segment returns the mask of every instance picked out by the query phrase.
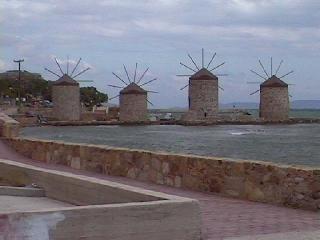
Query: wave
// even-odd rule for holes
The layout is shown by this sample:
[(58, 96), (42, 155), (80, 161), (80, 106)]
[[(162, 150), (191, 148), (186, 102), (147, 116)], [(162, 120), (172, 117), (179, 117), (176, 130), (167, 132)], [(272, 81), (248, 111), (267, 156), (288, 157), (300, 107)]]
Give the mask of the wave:
[(258, 134), (262, 134), (266, 132), (263, 130), (247, 130), (249, 131), (237, 132), (230, 132), (231, 135), (236, 135), (240, 136), (243, 135)]

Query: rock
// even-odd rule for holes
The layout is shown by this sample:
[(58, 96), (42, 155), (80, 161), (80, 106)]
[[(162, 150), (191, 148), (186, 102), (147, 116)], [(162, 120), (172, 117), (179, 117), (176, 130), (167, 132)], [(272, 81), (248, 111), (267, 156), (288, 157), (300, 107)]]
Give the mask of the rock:
[(151, 166), (154, 170), (161, 171), (161, 164), (160, 160), (153, 156), (151, 159)]
[(247, 197), (248, 200), (258, 201), (262, 201), (262, 203), (265, 199), (264, 193), (257, 187), (256, 188), (255, 184), (249, 181), (246, 181), (245, 184), (245, 193)]
[(176, 176), (174, 180), (174, 186), (178, 188), (180, 188), (182, 184), (182, 180), (180, 176)]
[(169, 167), (169, 163), (167, 162), (163, 162), (162, 165), (162, 172), (164, 175), (168, 175), (169, 171), (170, 171)]
[(80, 158), (78, 157), (74, 157), (76, 158), (71, 158), (71, 168), (75, 169), (79, 169), (77, 170), (81, 169), (81, 165)]
[(296, 198), (300, 200), (304, 199), (304, 195), (302, 194), (296, 194)]
[(300, 182), (304, 181), (304, 178), (300, 177), (295, 177), (294, 180), (296, 183), (300, 183)]
[(127, 174), (127, 177), (130, 178), (135, 179), (137, 176), (137, 169), (133, 168), (129, 169), (129, 170)]

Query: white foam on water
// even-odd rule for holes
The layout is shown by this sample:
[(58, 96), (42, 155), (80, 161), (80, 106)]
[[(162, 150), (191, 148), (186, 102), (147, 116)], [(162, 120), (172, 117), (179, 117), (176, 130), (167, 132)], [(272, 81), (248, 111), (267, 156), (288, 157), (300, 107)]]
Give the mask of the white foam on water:
[(230, 132), (231, 135), (239, 135), (237, 136), (245, 135), (249, 135), (253, 134), (256, 135), (265, 133), (265, 131), (263, 130), (246, 130), (248, 131), (238, 132)]
[(248, 133), (243, 132), (232, 132), (229, 134), (234, 135), (244, 135)]

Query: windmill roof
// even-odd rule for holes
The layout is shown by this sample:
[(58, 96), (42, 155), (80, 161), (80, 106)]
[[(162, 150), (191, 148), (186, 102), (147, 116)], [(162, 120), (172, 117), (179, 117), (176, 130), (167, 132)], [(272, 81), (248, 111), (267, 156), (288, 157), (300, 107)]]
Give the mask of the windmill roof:
[(63, 76), (58, 79), (58, 80), (53, 83), (53, 85), (64, 86), (77, 86), (80, 84), (68, 75), (66, 74), (63, 75)]
[(203, 68), (201, 69), (190, 77), (190, 80), (218, 80), (218, 77), (216, 76), (207, 69), (205, 68)]
[(288, 87), (288, 84), (283, 81), (274, 75), (268, 79), (261, 84), (260, 86), (263, 87)]
[(147, 91), (142, 88), (135, 83), (131, 83), (119, 92), (121, 93), (119, 94), (147, 94)]

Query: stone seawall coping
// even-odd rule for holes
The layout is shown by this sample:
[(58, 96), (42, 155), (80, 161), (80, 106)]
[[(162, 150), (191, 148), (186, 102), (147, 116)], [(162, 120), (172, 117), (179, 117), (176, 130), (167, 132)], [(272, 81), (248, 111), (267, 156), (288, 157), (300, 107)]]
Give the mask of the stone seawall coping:
[(233, 159), (174, 154), (163, 152), (156, 152), (123, 148), (118, 148), (102, 145), (81, 144), (22, 138), (6, 139), (6, 143), (25, 156), (42, 162), (65, 165), (75, 169), (85, 170), (109, 175), (126, 177), (138, 180), (192, 190), (217, 193), (226, 196), (248, 200), (281, 205), (297, 208), (316, 210), (320, 209), (320, 168), (316, 168), (301, 166), (282, 165), (259, 161), (239, 160)]
[(0, 137), (4, 137), (8, 138), (17, 137), (19, 134), (20, 129), (20, 125), (19, 122), (18, 122), (7, 115), (3, 113), (0, 112)]
[[(143, 239), (154, 240), (201, 240), (201, 225), (199, 203), (192, 199), (156, 192), (88, 176), (50, 169), (9, 160), (0, 159), (0, 176), (7, 182), (14, 184), (18, 181), (25, 186), (34, 183), (45, 191), (45, 198), (28, 199), (32, 196), (21, 198), (8, 198), (7, 194), (16, 193), (17, 188), (6, 190), (0, 210), (0, 232), (1, 239), (40, 240), (100, 239), (117, 240), (139, 240)], [(10, 205), (9, 209), (6, 204)]]

